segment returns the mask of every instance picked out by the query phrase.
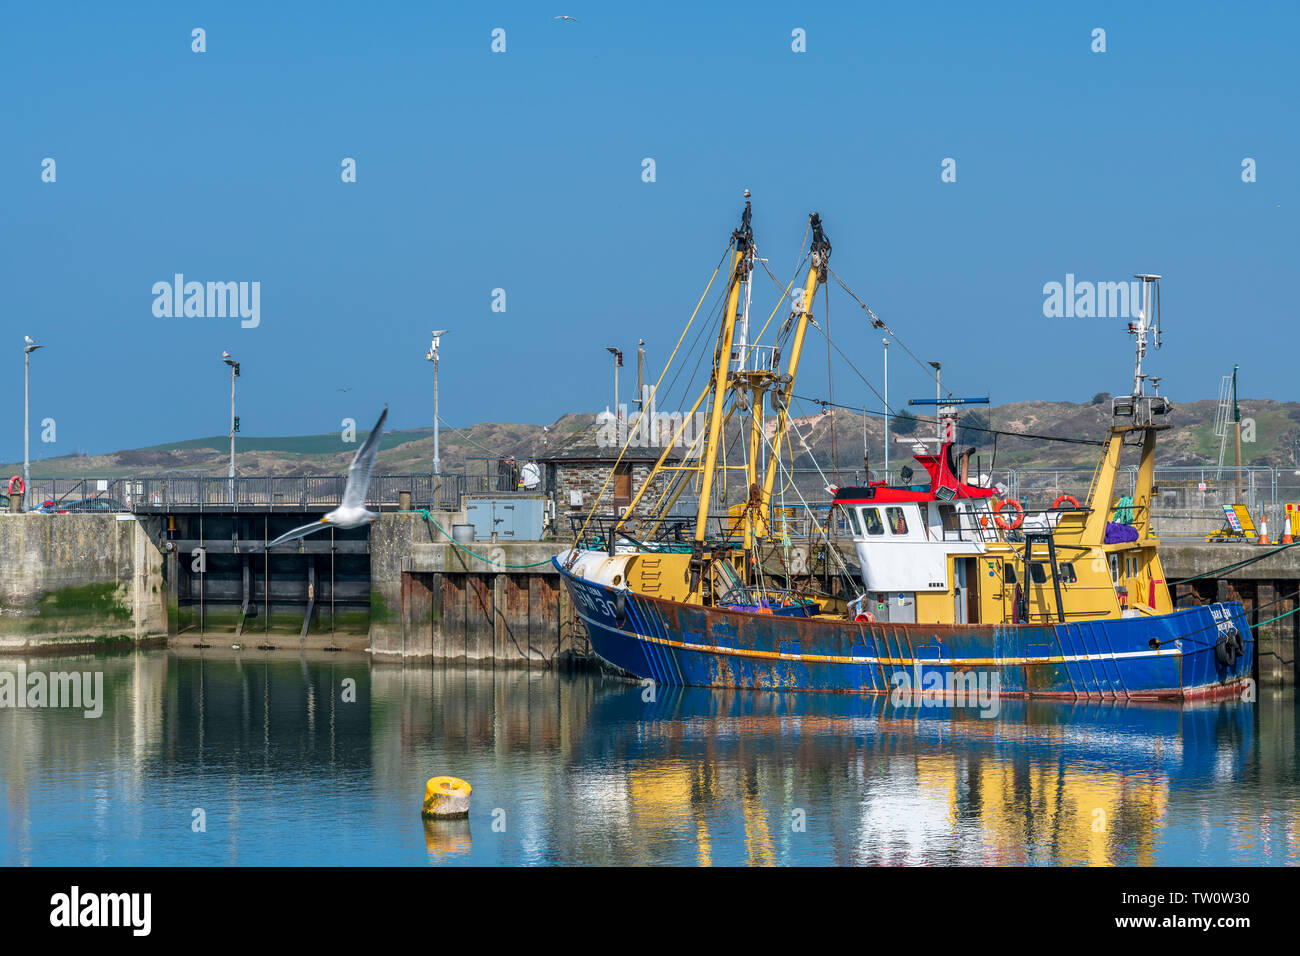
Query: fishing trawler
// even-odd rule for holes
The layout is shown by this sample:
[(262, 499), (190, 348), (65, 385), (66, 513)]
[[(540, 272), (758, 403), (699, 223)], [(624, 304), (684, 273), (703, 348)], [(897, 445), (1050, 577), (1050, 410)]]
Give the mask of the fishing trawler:
[[(971, 449), (958, 453), (955, 405), (938, 406), (936, 452), (915, 454), (926, 479), (901, 485), (869, 480), (862, 487), (834, 487), (829, 519), (814, 530), (827, 542), (830, 523), (843, 519), (850, 530), (860, 571), (853, 573), (828, 541), (828, 560), (840, 561), (851, 597), (801, 591), (790, 574), (779, 582), (764, 555), (786, 531), (773, 512), (773, 492), (791, 429), (790, 403), (809, 326), (819, 329), (811, 307), (828, 280), (831, 246), (816, 212), (809, 217), (810, 244), (803, 287), (787, 286), (791, 308), (772, 346), (749, 342), (749, 308), (756, 256), (748, 201), (739, 228), (731, 235), (728, 282), (714, 349), (712, 375), (685, 420), (703, 407), (708, 426), (688, 455), (670, 458), (668, 447), (629, 505), (611, 517), (598, 517), (599, 499), (577, 529), (574, 545), (554, 560), (597, 655), (631, 675), (669, 685), (889, 693), (902, 685), (951, 691), (991, 677), (1000, 694), (1032, 697), (1183, 700), (1238, 695), (1252, 671), (1255, 643), (1239, 602), (1174, 608), (1161, 564), (1152, 514), (1156, 438), (1172, 405), (1154, 389), (1149, 395), (1143, 363), (1150, 342), (1159, 345), (1158, 276), (1143, 275), (1143, 311), (1129, 329), (1137, 344), (1133, 393), (1113, 399), (1113, 417), (1084, 503), (1064, 495), (1045, 511), (1032, 512), (969, 472)], [(1132, 499), (1115, 500), (1116, 480), (1124, 447), (1136, 446), (1141, 457)], [(687, 489), (699, 496), (691, 538), (668, 515)], [(744, 500), (719, 517), (712, 513), (732, 472), (741, 472)], [(725, 449), (740, 444), (744, 461), (728, 461)]]

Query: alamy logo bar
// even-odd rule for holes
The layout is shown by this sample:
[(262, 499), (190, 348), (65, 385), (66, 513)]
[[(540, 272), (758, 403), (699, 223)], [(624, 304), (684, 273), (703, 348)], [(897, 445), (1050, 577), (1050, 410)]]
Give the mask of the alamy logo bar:
[(68, 893), (56, 893), (51, 898), (50, 925), (57, 928), (95, 927), (100, 928), (130, 928), (135, 937), (148, 936), (151, 931), (151, 892), (105, 893), (82, 892), (79, 886), (73, 885)]
[(161, 318), (213, 318), (240, 317), (242, 328), (256, 328), (260, 323), (260, 281), (201, 282), (185, 281), (184, 274), (176, 273), (171, 283), (164, 280), (153, 283), (153, 316)]
[(103, 712), (103, 672), (28, 672), (25, 664), (19, 663), (16, 672), (0, 670), (0, 709), (7, 708), (18, 709), (65, 708), (82, 709), (84, 718), (99, 718)]
[(1043, 285), (1043, 316), (1050, 318), (1060, 317), (1075, 318), (1136, 318), (1141, 310), (1141, 281), (1104, 282), (1076, 281), (1075, 274), (1066, 274), (1064, 283), (1051, 280)]

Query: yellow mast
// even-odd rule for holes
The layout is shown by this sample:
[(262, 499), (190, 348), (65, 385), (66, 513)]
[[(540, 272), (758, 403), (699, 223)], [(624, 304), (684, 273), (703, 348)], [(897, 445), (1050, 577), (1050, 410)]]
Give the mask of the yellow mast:
[(812, 316), (812, 304), (819, 287), (826, 279), (831, 246), (824, 233), (819, 215), (816, 211), (809, 216), (812, 233), (811, 259), (802, 297), (791, 317), (796, 323), (786, 371), (778, 381), (779, 390), (773, 393), (773, 399), (778, 414), (776, 427), (771, 446), (774, 452), (766, 467), (762, 491), (756, 509), (760, 515), (767, 515), (776, 474), (780, 467), (779, 450), (785, 440), (789, 414), (788, 409), (801, 356), (807, 326)]
[[(1112, 412), (1117, 419), (1127, 419), (1126, 423), (1112, 425), (1096, 471), (1088, 501), (1089, 513), (1079, 539), (1081, 545), (1101, 548), (1098, 553), (1121, 554), (1124, 559), (1123, 581), (1140, 586), (1128, 606), (1149, 613), (1168, 613), (1172, 607), (1153, 532), (1152, 515), (1155, 486), (1154, 476), (1157, 433), (1172, 427), (1156, 421), (1173, 408), (1168, 400), (1157, 393), (1148, 395), (1145, 385), (1149, 376), (1143, 372), (1143, 360), (1147, 352), (1148, 338), (1154, 333), (1155, 347), (1160, 348), (1161, 340), (1157, 275), (1141, 274), (1135, 277), (1143, 280), (1143, 300), (1137, 322), (1130, 324), (1130, 332), (1136, 336), (1136, 354), (1134, 384), (1132, 394), (1112, 400)], [(1137, 539), (1129, 543), (1105, 544), (1105, 531), (1114, 506), (1116, 481), (1124, 440), (1127, 435), (1141, 436), (1141, 454), (1132, 498), (1130, 522)], [(1135, 580), (1132, 568), (1138, 568)]]
[(1151, 512), (1153, 507), (1152, 496), (1154, 488), (1154, 477), (1156, 432), (1169, 426), (1145, 425), (1141, 456), (1133, 498), (1133, 525), (1139, 534), (1139, 540), (1144, 540), (1151, 536)]
[[(624, 526), (633, 515), (642, 499), (655, 483), (654, 479), (662, 472), (700, 472), (706, 466), (708, 470), (707, 482), (712, 482), (713, 456), (704, 465), (694, 464), (667, 465), (667, 459), (689, 425), (700, 406), (712, 395), (711, 420), (715, 422), (722, 405), (716, 396), (725, 395), (726, 373), (729, 366), (736, 319), (738, 314), (740, 285), (752, 271), (752, 249), (751, 204), (747, 200), (740, 227), (733, 232), (731, 270), (729, 274), (728, 299), (714, 363), (714, 374), (663, 448), (659, 457), (644, 482), (614, 526), (615, 533)], [(653, 535), (662, 523), (663, 511), (656, 507), (657, 514), (650, 515), (648, 534)], [(718, 375), (719, 357), (725, 351), (727, 357), (721, 382)], [(685, 487), (679, 484), (665, 508), (670, 507)], [(725, 429), (726, 418), (719, 427)], [(700, 440), (698, 436), (692, 446)]]
[[(711, 378), (682, 424), (707, 400), (708, 423), (699, 461), (669, 466), (666, 447), (616, 527), (621, 527), (635, 510), (658, 475), (665, 472), (694, 472), (700, 496), (696, 519), (688, 601), (700, 601), (709, 516), (717, 471), (739, 470), (745, 473), (747, 493), (742, 528), (745, 552), (768, 533), (767, 513), (780, 460), (776, 450), (784, 443), (788, 425), (788, 409), (815, 297), (826, 277), (830, 248), (817, 213), (810, 214), (812, 237), (810, 265), (799, 302), (791, 312), (788, 322), (795, 322), (786, 370), (782, 375), (774, 368), (749, 367), (744, 360), (734, 374), (732, 368), (737, 324), (742, 312), (741, 287), (752, 276), (754, 251), (750, 204), (747, 200), (740, 227), (733, 234), (730, 280), (725, 308), (717, 340)], [(751, 413), (746, 445), (747, 455), (744, 465), (718, 463), (717, 457), (725, 448), (725, 427), (735, 411)], [(764, 398), (771, 389), (778, 418), (769, 454), (765, 456)], [(651, 537), (663, 521), (662, 504), (648, 521)], [(737, 405), (728, 411), (726, 401), (729, 390), (737, 392)], [(679, 481), (670, 499), (674, 501), (683, 488)]]
[[(1141, 540), (1149, 537), (1155, 461), (1156, 433), (1172, 426), (1155, 423), (1155, 418), (1167, 414), (1173, 406), (1163, 396), (1146, 393), (1145, 383), (1149, 376), (1143, 372), (1143, 363), (1148, 347), (1148, 339), (1153, 333), (1155, 348), (1161, 347), (1158, 281), (1162, 276), (1151, 274), (1139, 274), (1134, 277), (1143, 280), (1142, 302), (1137, 321), (1129, 324), (1129, 332), (1135, 336), (1135, 368), (1132, 394), (1112, 399), (1112, 412), (1115, 419), (1126, 418), (1126, 423), (1112, 425), (1090, 491), (1088, 505), (1090, 512), (1083, 533), (1085, 543), (1102, 543), (1113, 500), (1115, 482), (1125, 434), (1141, 433), (1143, 440), (1139, 469), (1133, 497), (1133, 524)], [(1151, 378), (1158, 386), (1159, 378)]]
[(763, 451), (762, 444), (764, 428), (764, 398), (765, 390), (759, 383), (751, 383), (748, 393), (750, 408), (750, 429), (746, 470), (746, 494), (743, 546), (747, 553), (753, 548), (756, 539), (766, 534), (765, 516), (760, 506), (761, 498), (759, 479), (759, 465)]
[(753, 251), (750, 202), (746, 201), (740, 228), (733, 233), (732, 267), (727, 304), (714, 358), (710, 388), (712, 392), (709, 411), (710, 418), (704, 453), (699, 490), (699, 501), (692, 556), (694, 565), (690, 585), (690, 600), (695, 598), (703, 591), (698, 562), (702, 557), (711, 502), (717, 455), (723, 443), (722, 432), (725, 400), (729, 382), (735, 326), (740, 306), (739, 299), (741, 286), (752, 270)]
[(1123, 437), (1127, 429), (1112, 426), (1102, 453), (1086, 506), (1089, 510), (1081, 540), (1089, 544), (1101, 544), (1104, 538), (1105, 526), (1109, 518), (1116, 477), (1120, 462)]
[[(706, 386), (667, 441), (656, 463), (615, 525), (613, 530), (618, 531), (634, 514), (641, 500), (653, 486), (655, 477), (662, 471), (683, 471), (694, 470), (690, 465), (670, 466), (665, 464), (673, 449), (678, 446), (685, 431), (699, 407), (706, 400), (712, 386)], [(662, 516), (665, 510), (673, 504), (685, 486), (679, 486), (670, 499), (662, 508), (656, 507), (657, 513), (651, 517), (646, 536), (653, 537), (662, 522)], [(698, 436), (686, 450), (687, 458), (699, 440)]]
[(730, 377), (730, 365), (741, 280), (749, 265), (747, 252), (739, 247), (732, 253), (733, 276), (725, 315), (715, 356), (713, 373), (710, 385), (713, 393), (710, 402), (710, 416), (702, 474), (695, 538), (698, 543), (705, 539), (710, 506), (712, 487), (718, 450), (722, 443), (720, 432), (723, 419), (725, 399)]

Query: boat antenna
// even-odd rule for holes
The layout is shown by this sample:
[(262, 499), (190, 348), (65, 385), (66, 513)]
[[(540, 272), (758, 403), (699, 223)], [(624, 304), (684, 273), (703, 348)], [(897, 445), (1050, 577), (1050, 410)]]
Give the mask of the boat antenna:
[(1137, 399), (1144, 395), (1144, 382), (1147, 377), (1141, 369), (1147, 349), (1148, 337), (1155, 329), (1156, 334), (1155, 347), (1159, 348), (1161, 344), (1158, 321), (1153, 322), (1153, 291), (1158, 290), (1160, 275), (1148, 274), (1135, 274), (1134, 278), (1143, 281), (1142, 296), (1142, 303), (1136, 323), (1130, 323), (1128, 329), (1130, 333), (1135, 335), (1136, 353), (1133, 397)]
[[(1152, 416), (1168, 414), (1172, 407), (1168, 400), (1158, 395), (1158, 379), (1143, 372), (1143, 364), (1148, 348), (1149, 339), (1153, 340), (1153, 347), (1159, 349), (1162, 345), (1162, 332), (1160, 318), (1159, 280), (1163, 277), (1157, 274), (1135, 274), (1134, 278), (1142, 280), (1141, 304), (1136, 321), (1129, 322), (1127, 331), (1135, 337), (1135, 361), (1133, 390), (1131, 396), (1122, 396), (1112, 400), (1112, 411), (1114, 416), (1132, 416), (1138, 425), (1151, 425)], [(1145, 381), (1151, 377), (1157, 394), (1147, 396), (1145, 388)]]

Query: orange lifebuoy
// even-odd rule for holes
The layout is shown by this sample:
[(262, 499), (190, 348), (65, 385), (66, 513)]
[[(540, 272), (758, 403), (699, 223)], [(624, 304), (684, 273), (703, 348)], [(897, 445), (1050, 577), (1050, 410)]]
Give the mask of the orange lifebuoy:
[[(1018, 529), (1023, 523), (1025, 511), (1022, 505), (1016, 499), (1008, 498), (997, 502), (994, 506), (994, 519), (997, 526), (1004, 531), (1010, 531)], [(1003, 515), (1003, 510), (1009, 505), (1015, 510), (1015, 517), (1009, 523)]]
[(855, 622), (874, 623), (874, 616), (869, 612), (861, 612), (855, 618)]
[(1050, 510), (1059, 510), (1061, 504), (1068, 501), (1073, 509), (1080, 509), (1079, 501), (1072, 495), (1068, 494), (1062, 494), (1054, 501)]
[(8, 491), (10, 495), (15, 494), (15, 483), (17, 486), (17, 494), (21, 495), (25, 493), (25, 484), (21, 476), (15, 475), (8, 480)]

